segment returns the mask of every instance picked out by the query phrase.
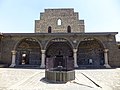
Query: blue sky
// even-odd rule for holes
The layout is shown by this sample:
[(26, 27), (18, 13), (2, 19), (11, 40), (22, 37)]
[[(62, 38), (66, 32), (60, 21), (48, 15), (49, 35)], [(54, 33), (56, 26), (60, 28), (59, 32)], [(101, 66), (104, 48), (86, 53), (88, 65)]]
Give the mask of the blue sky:
[(5, 33), (33, 33), (34, 31), (34, 20), (40, 19), (39, 18), (40, 16), (40, 12), (44, 12), (44, 9), (51, 8), (74, 8), (75, 12), (79, 12), (79, 19), (84, 19), (85, 21), (85, 31), (88, 32), (117, 32), (119, 33), (116, 37), (118, 42), (119, 41), (120, 41), (120, 0), (0, 0), (0, 32)]

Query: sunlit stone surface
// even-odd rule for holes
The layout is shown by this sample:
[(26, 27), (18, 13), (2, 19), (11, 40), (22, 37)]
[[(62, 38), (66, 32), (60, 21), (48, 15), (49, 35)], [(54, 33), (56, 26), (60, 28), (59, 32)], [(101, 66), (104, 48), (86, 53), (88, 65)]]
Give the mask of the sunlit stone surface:
[[(103, 69), (85, 70), (75, 70), (76, 75), (75, 76), (75, 80), (62, 84), (59, 84), (49, 83), (44, 80), (45, 72), (45, 70), (41, 69), (14, 69), (4, 68), (0, 68), (0, 90), (59, 90), (57, 89), (62, 90), (120, 90), (120, 69)], [(101, 87), (96, 86), (92, 81), (93, 81)], [(87, 78), (83, 75), (85, 75), (89, 78)], [(90, 79), (92, 80), (89, 80)]]

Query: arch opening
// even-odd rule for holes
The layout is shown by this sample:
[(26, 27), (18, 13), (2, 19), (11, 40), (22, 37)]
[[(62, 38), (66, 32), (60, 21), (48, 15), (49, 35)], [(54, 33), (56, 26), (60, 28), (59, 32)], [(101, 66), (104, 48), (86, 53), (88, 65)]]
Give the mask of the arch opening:
[(77, 60), (78, 65), (79, 67), (84, 66), (85, 66), (88, 67), (86, 66), (91, 67), (99, 67), (104, 65), (104, 48), (102, 44), (96, 40), (87, 40), (85, 41), (81, 41), (81, 42), (78, 47)]
[(70, 60), (71, 65), (74, 63), (73, 60), (73, 51), (71, 47), (72, 47), (69, 42), (65, 39), (61, 38), (56, 38), (58, 39), (54, 39), (49, 42), (47, 46), (46, 53), (46, 58), (53, 58), (53, 60), (50, 60), (53, 62), (50, 62), (54, 64), (53, 67), (54, 68), (58, 67), (60, 65), (65, 68), (67, 68), (68, 71), (68, 68), (69, 67), (70, 70), (71, 67), (70, 67), (71, 66), (66, 66), (69, 61), (68, 62), (68, 57), (71, 61)]
[(16, 54), (16, 66), (36, 66), (41, 64), (41, 49), (39, 43), (34, 39), (30, 38), (26, 38), (22, 40), (21, 40), (18, 44), (16, 48), (17, 53)]

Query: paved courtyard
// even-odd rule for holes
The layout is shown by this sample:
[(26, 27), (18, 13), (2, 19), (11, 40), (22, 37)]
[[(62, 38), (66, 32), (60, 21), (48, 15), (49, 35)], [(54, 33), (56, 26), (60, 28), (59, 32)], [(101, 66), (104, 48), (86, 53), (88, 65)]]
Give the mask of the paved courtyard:
[(54, 84), (56, 83), (51, 83), (47, 82), (42, 78), (44, 78), (45, 70), (43, 69), (26, 69), (4, 68), (0, 68), (0, 90), (120, 90), (120, 68), (114, 69), (94, 69), (84, 70), (86, 69), (80, 70), (75, 70), (75, 80), (65, 83), (59, 84), (61, 83)]

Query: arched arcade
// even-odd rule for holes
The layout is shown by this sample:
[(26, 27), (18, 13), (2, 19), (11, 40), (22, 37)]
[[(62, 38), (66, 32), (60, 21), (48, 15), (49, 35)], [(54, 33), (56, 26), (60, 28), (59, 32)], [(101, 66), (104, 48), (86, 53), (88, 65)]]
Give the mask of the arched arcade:
[(12, 51), (12, 62), (11, 67), (15, 66), (17, 67), (20, 66), (18, 67), (23, 66), (21, 67), (26, 66), (38, 66), (36, 65), (40, 66), (41, 64), (41, 48), (39, 43), (36, 39), (30, 38), (25, 38), (21, 40), (15, 45), (15, 50)]

